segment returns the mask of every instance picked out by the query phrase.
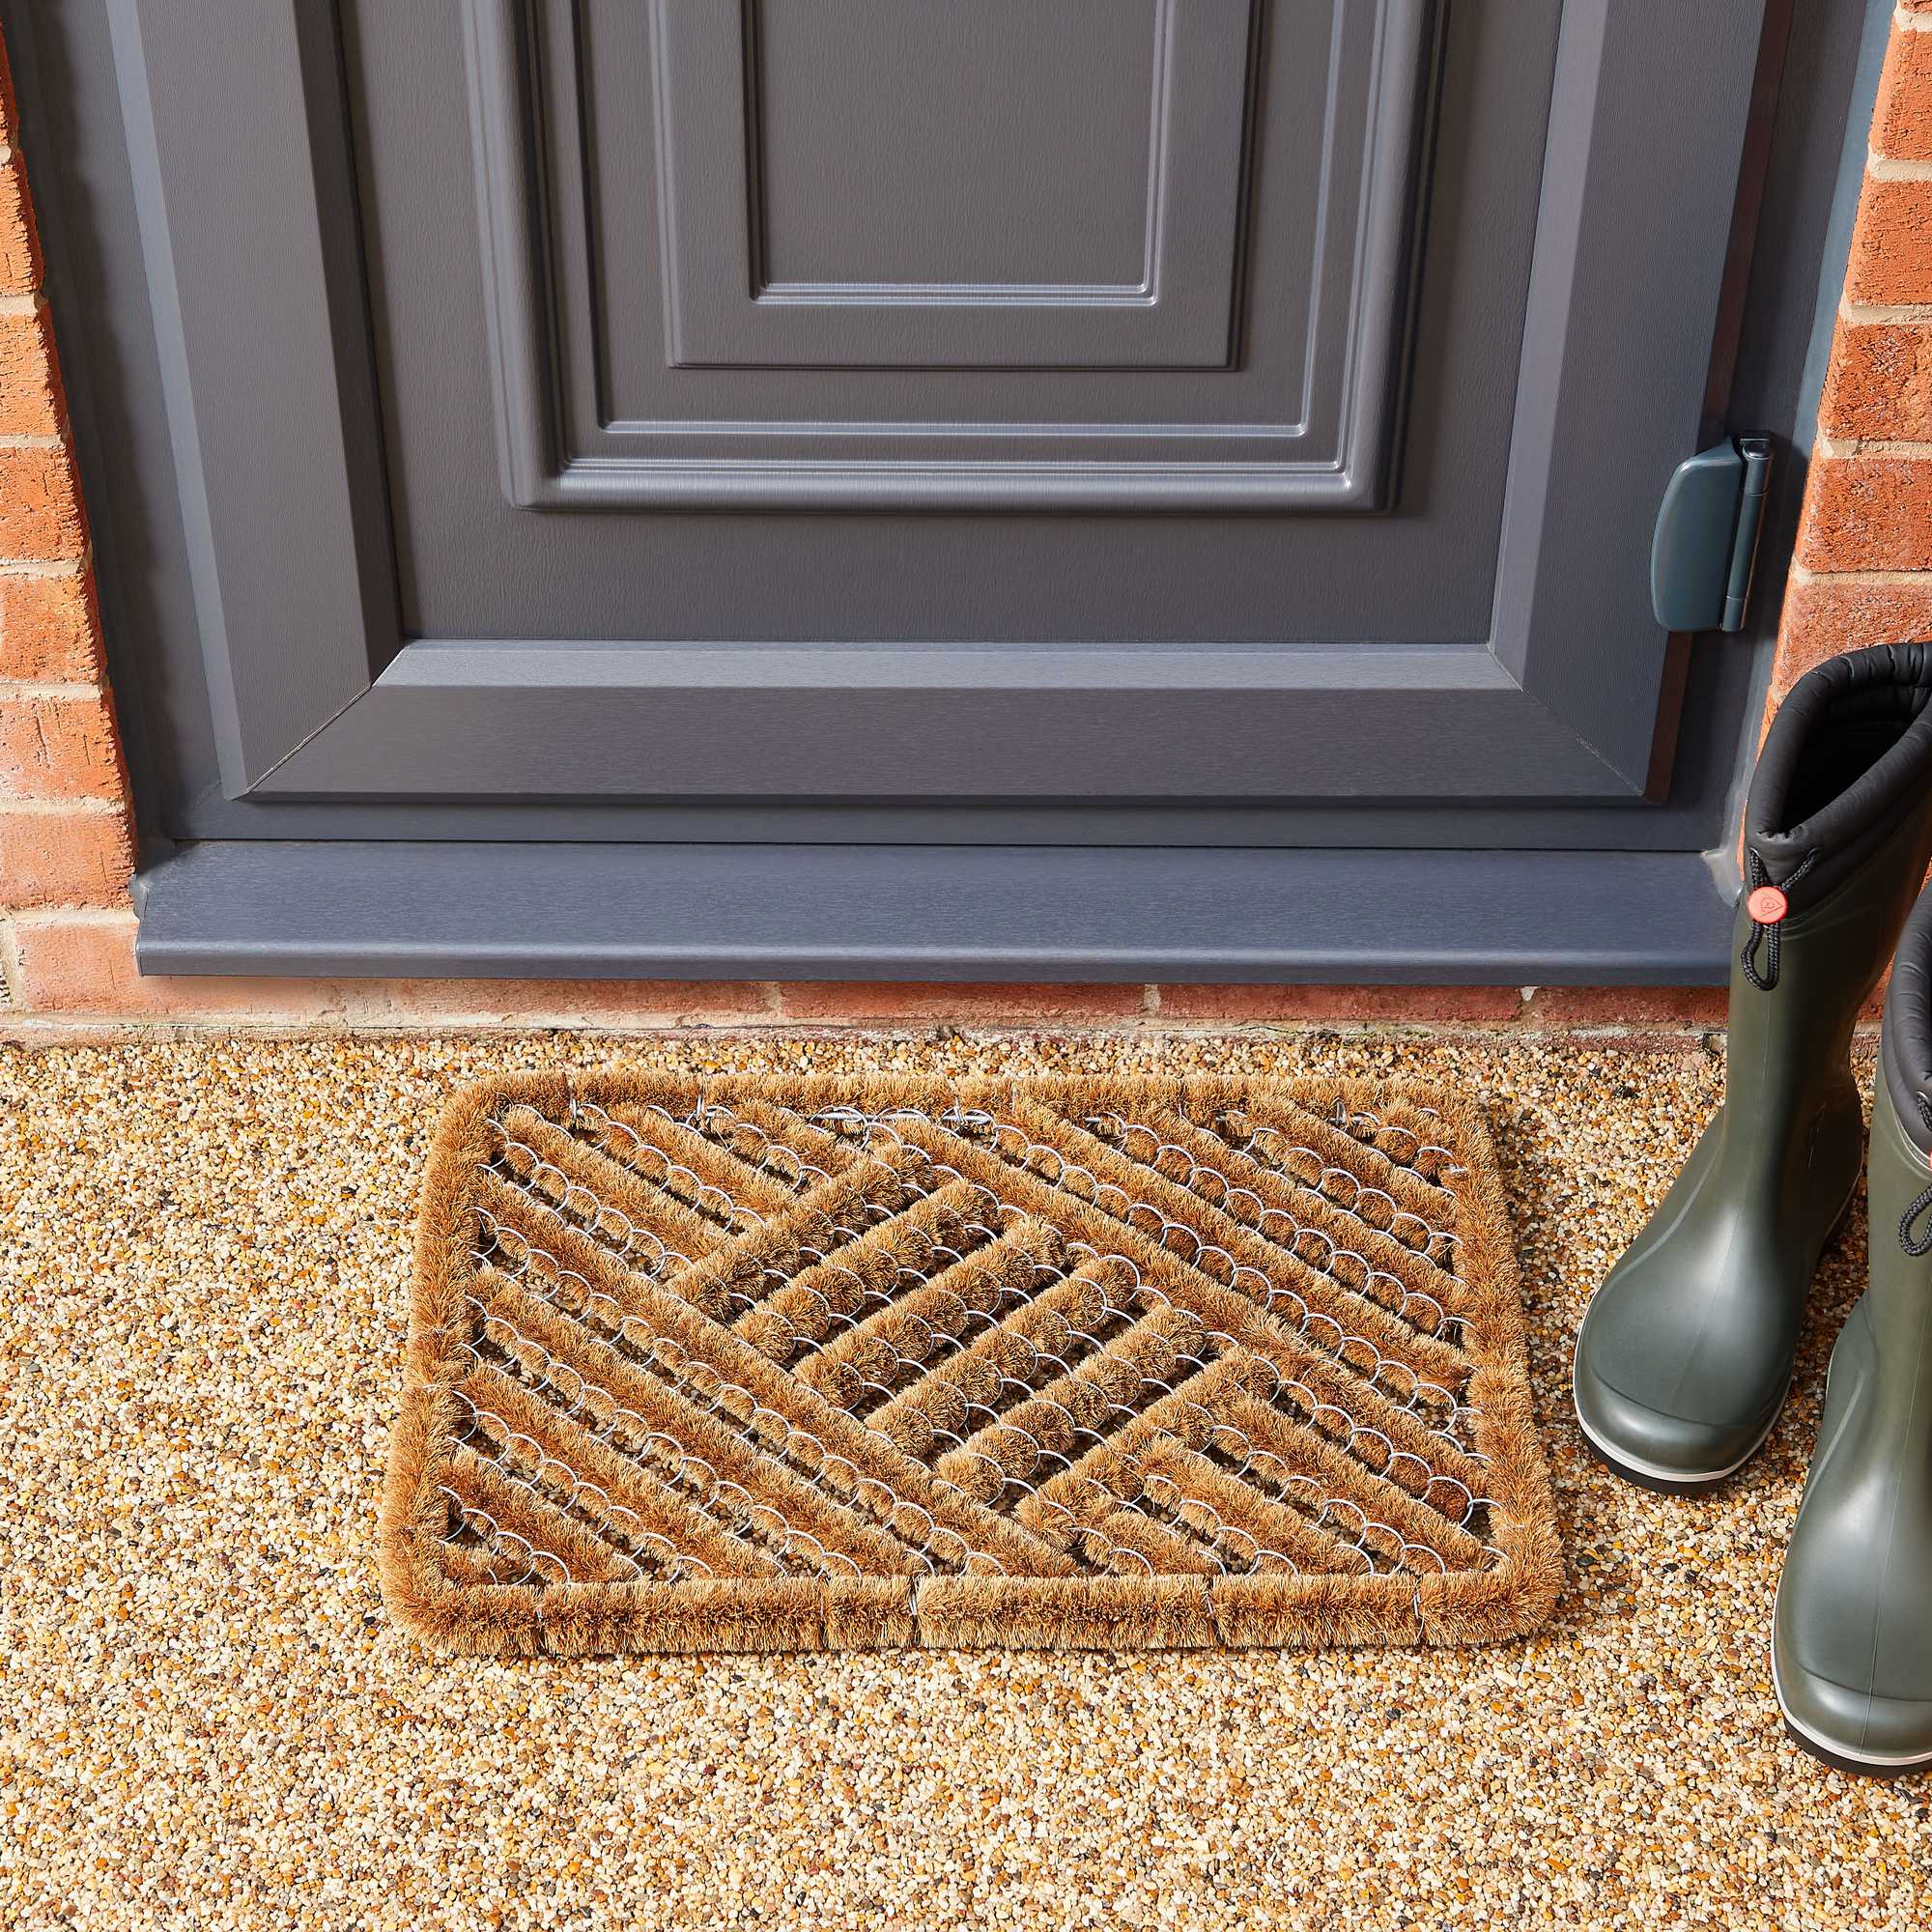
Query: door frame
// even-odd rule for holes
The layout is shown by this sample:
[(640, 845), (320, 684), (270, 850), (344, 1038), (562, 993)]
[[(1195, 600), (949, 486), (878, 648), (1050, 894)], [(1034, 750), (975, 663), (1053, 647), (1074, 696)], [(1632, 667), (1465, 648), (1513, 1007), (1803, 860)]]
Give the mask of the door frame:
[[(838, 788), (813, 792), (805, 816), (767, 817), (760, 797), (788, 789), (796, 796), (801, 773), (785, 766), (790, 748), (819, 718), (876, 732), (887, 752), (886, 770), (867, 774), (867, 792), (923, 784), (927, 802), (969, 798), (994, 814), (982, 820), (990, 838), (1011, 836), (1002, 793), (981, 772), (952, 765), (922, 719), (929, 719), (935, 691), (973, 705), (980, 742), (1012, 742), (1029, 756), (1052, 742), (1068, 795), (1110, 786), (1154, 838), (1174, 841), (1195, 810), (1166, 810), (1178, 790), (1204, 782), (1199, 757), (1173, 727), (1178, 702), (1198, 706), (1206, 729), (1310, 745), (1308, 792), (1333, 801), (1376, 792), (1359, 757), (1330, 758), (1325, 742), (1361, 688), (1339, 686), (1344, 652), (1208, 648), (1170, 655), (1082, 646), (1078, 653), (1046, 653), (1015, 683), (1013, 654), (1000, 646), (880, 648), (856, 666), (849, 652), (758, 649), (765, 662), (748, 721), (744, 662), (729, 646), (583, 647), (559, 690), (555, 654), (502, 640), (405, 642), (395, 631), (393, 574), (387, 563), (370, 364), (359, 277), (340, 272), (355, 247), (352, 223), (327, 219), (332, 203), (315, 192), (316, 173), (349, 165), (340, 136), (340, 75), (320, 56), (312, 14), (266, 9), (255, 30), (281, 36), (276, 82), (246, 110), (268, 122), (299, 111), (309, 138), (298, 169), (249, 185), (268, 220), (287, 227), (303, 258), (272, 311), (307, 332), (314, 356), (293, 352), (277, 366), (321, 369), (327, 378), (306, 394), (294, 384), (270, 433), (254, 423), (253, 473), (222, 463), (221, 435), (239, 427), (207, 423), (193, 408), (237, 368), (237, 325), (246, 325), (247, 297), (203, 273), (151, 278), (156, 354), (170, 453), (185, 510), (185, 554), (211, 680), (226, 800), (208, 799), (208, 818), (227, 831), (267, 807), (278, 832), (320, 809), (304, 803), (297, 818), (275, 808), (296, 801), (336, 800), (334, 818), (317, 824), (373, 823), (372, 789), (386, 799), (419, 794), (438, 836), (459, 835), (467, 814), (444, 805), (485, 756), (500, 771), (508, 749), (499, 720), (535, 700), (561, 707), (587, 743), (618, 758), (610, 789), (635, 796), (624, 745), (609, 742), (611, 693), (661, 692), (670, 731), (649, 747), (661, 785), (678, 801), (666, 826), (684, 836), (752, 841), (795, 828), (811, 839), (815, 810), (838, 802)], [(1457, 747), (1516, 748), (1515, 781), (1522, 792), (1578, 802), (1641, 796), (1656, 789), (1649, 662), (1567, 667), (1537, 663), (1531, 630), (1562, 621), (1565, 611), (1598, 614), (1605, 595), (1643, 599), (1640, 584), (1605, 586), (1593, 575), (1588, 506), (1552, 492), (1547, 469), (1539, 475), (1513, 469), (1492, 637), (1395, 653), (1387, 690), (1377, 695), (1378, 736), (1393, 770), (1425, 771), (1445, 799), (1459, 796)], [(1446, 949), (1406, 970), (1372, 918), (1295, 919), (1299, 934), (1237, 957), (1212, 923), (1178, 952), (1152, 931), (1103, 961), (1077, 931), (1021, 950), (985, 976), (1169, 978), (1513, 978), (1541, 958), (1543, 977), (1693, 980), (1720, 978), (1728, 916), (1720, 870), (1701, 852), (1580, 852), (1570, 863), (1586, 898), (1605, 914), (1591, 943), (1603, 964), (1578, 955), (1565, 965), (1505, 908), (1525, 906), (1506, 882), (1532, 875), (1540, 854), (1509, 851), (1427, 856), (1436, 876), (1458, 875), (1478, 895), (1472, 917), (1437, 907)], [(1710, 99), (1672, 100), (1661, 85), (1639, 95), (1660, 120), (1598, 117), (1595, 107), (1631, 81), (1614, 60), (1634, 10), (1613, 14), (1606, 0), (1576, 0), (1566, 10), (1552, 138), (1595, 149), (1580, 164), (1549, 172), (1539, 224), (1531, 311), (1558, 303), (1580, 320), (1560, 345), (1526, 356), (1518, 399), (1519, 437), (1527, 412), (1560, 427), (1548, 434), (1630, 452), (1649, 437), (1646, 460), (1658, 474), (1694, 442), (1696, 425), (1709, 417), (1709, 396), (1677, 399), (1643, 425), (1592, 415), (1605, 390), (1585, 352), (1629, 355), (1633, 347), (1592, 340), (1583, 326), (1600, 306), (1586, 299), (1590, 276), (1630, 268), (1581, 244), (1593, 203), (1612, 194), (1614, 137), (1642, 140), (1665, 116), (1710, 115)], [(575, 971), (573, 951), (554, 935), (556, 905), (533, 905), (528, 928), (500, 947), (431, 936), (414, 952), (384, 948), (371, 929), (347, 954), (294, 918), (284, 949), (239, 936), (254, 915), (233, 898), (237, 936), (231, 945), (211, 927), (201, 944), (188, 930), (195, 904), (219, 924), (213, 900), (243, 889), (258, 913), (277, 873), (293, 898), (350, 889), (375, 841), (287, 841), (280, 867), (234, 838), (203, 838), (174, 854), (150, 824), (145, 848), (143, 959), (152, 971)], [(315, 539), (300, 650), (290, 653), (307, 673), (251, 690), (225, 642), (235, 626), (263, 620), (261, 584), (248, 582), (248, 558), (215, 537), (211, 493), (258, 473), (265, 441), (271, 458), (294, 464), (298, 449), (320, 487), (321, 522), (304, 513)], [(155, 0), (108, 0), (121, 94), (130, 137), (154, 143), (131, 170), (135, 218), (172, 259), (167, 183), (184, 163), (161, 155), (153, 65)], [(602, 971), (751, 972), (791, 955), (777, 914), (770, 934), (711, 946), (639, 930), (603, 960)], [(1325, 897), (1339, 907), (1334, 881), (1324, 890), (1313, 882), (1331, 854), (1288, 848), (1255, 855), (1245, 892), (1313, 914)], [(741, 774), (724, 794), (714, 777), (682, 762), (683, 743), (725, 724), (773, 755), (749, 788)], [(972, 977), (967, 954), (907, 948), (892, 958), (856, 940), (838, 970), (871, 977)], [(1423, 854), (1373, 848), (1350, 855), (1349, 887), (1364, 904), (1395, 903)], [(1695, 285), (1665, 318), (1711, 338), (1729, 272), (1699, 245), (1690, 280)], [(582, 821), (574, 809), (598, 795), (540, 765), (511, 775), (534, 811), (566, 808), (559, 828)], [(1627, 213), (1616, 228), (1632, 245), (1666, 234), (1683, 253), (1691, 222), (1671, 223), (1695, 198), (1696, 183), (1673, 210)], [(1250, 840), (1266, 812), (1247, 808), (1238, 780), (1222, 786), (1221, 838)], [(1118, 748), (1108, 756), (1076, 749), (1125, 735), (1148, 747), (1146, 776), (1122, 794)], [(467, 878), (507, 862), (514, 847), (480, 838), (444, 856)], [(603, 871), (582, 833), (551, 849), (553, 873)], [(116, 358), (84, 349), (83, 413)], [(474, 716), (469, 735), (448, 733), (446, 753), (425, 741), (421, 720), (434, 709), (440, 737), (449, 719)], [(1634, 633), (1653, 647), (1660, 681), (1673, 644), (1649, 625), (1646, 611)], [(406, 745), (419, 776), (399, 787), (384, 761)], [(633, 848), (631, 877), (652, 874), (653, 853), (675, 857), (670, 845)], [(82, 439), (92, 505), (103, 466)], [(1062, 821), (1088, 827), (1104, 822), (1090, 805)], [(1509, 795), (1492, 778), (1479, 797), (1493, 802)], [(1029, 843), (1051, 843), (1054, 828), (1029, 829)], [(213, 289), (223, 289), (226, 314), (209, 313)], [(1715, 681), (1735, 696), (1739, 680), (1729, 668)], [(1683, 59), (1662, 63), (1662, 75), (1690, 67)], [(707, 799), (717, 807), (716, 830), (706, 826)], [(289, 273), (286, 254), (272, 263), (276, 275)], [(904, 896), (882, 886), (885, 903)]]
[[(709, 800), (1037, 798), (1046, 769), (1059, 795), (1133, 799), (1282, 797), (1278, 747), (1294, 743), (1295, 797), (1633, 798), (1651, 788), (1668, 638), (1654, 625), (1642, 571), (1605, 569), (1601, 497), (1656, 490), (1695, 443), (1725, 265), (1707, 238), (1729, 227), (1737, 189), (1728, 168), (1692, 168), (1669, 202), (1634, 208), (1619, 186), (1651, 156), (1693, 140), (1726, 160), (1744, 146), (1766, 0), (1690, 10), (1668, 36), (1629, 0), (1566, 0), (1556, 63), (1490, 637), (1412, 646), (1120, 646), (653, 644), (410, 639), (400, 630), (335, 10), (281, 0), (238, 14), (225, 0), (113, 0), (110, 10), (167, 396), (225, 795), (263, 801), (462, 797), (487, 768), (496, 787), (521, 798)], [(202, 49), (217, 30), (249, 85), (210, 94)], [(1627, 640), (1611, 662), (1549, 646), (1588, 627)], [(1632, 287), (1668, 292), (1643, 336), (1622, 327)], [(522, 289), (534, 271), (513, 259), (497, 283)], [(545, 746), (556, 738), (579, 749), (565, 768)], [(1385, 0), (1419, 16), (1429, 0)]]

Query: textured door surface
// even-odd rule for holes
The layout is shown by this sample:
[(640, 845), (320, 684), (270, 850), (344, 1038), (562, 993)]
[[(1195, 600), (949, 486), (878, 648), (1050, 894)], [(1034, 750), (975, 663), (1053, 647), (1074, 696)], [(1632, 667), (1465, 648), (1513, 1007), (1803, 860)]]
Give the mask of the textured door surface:
[[(164, 463), (192, 617), (172, 622), (157, 564), (147, 666), (157, 822), (175, 839), (546, 839), (1683, 849), (1710, 842), (1714, 750), (1737, 729), (1736, 686), (1709, 703), (1673, 767), (1677, 659), (1648, 611), (1646, 548), (1661, 487), (1720, 409), (1741, 186), (1750, 207), (1764, 0), (87, 0), (48, 30), (84, 94), (95, 58), (109, 60), (165, 439), (148, 422), (124, 489), (154, 522)], [(131, 251), (102, 235), (104, 282)]]

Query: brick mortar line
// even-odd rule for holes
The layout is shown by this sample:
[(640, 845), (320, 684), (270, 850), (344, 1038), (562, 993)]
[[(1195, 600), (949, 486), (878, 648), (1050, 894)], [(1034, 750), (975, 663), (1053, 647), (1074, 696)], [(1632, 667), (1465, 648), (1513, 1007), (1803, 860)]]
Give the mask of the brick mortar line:
[(1865, 174), (1867, 180), (1892, 183), (1932, 182), (1932, 161), (1900, 159), (1887, 156), (1868, 147), (1866, 156)]
[(1854, 569), (1839, 571), (1819, 571), (1794, 561), (1789, 568), (1788, 582), (1797, 585), (1814, 584), (1925, 589), (1932, 586), (1932, 570), (1918, 571)]
[(0, 676), (0, 702), (104, 700), (108, 696), (107, 687), (100, 681), (65, 680), (45, 681), (14, 679)]
[(138, 920), (131, 907), (100, 907), (75, 904), (69, 906), (40, 906), (13, 909), (7, 916), (17, 923), (25, 924), (80, 923), (97, 926), (137, 929)]
[(1820, 434), (1814, 444), (1814, 456), (1830, 461), (1840, 461), (1874, 455), (1921, 460), (1932, 458), (1932, 440), (1881, 438), (1838, 438)]
[[(48, 1013), (0, 1008), (0, 1043), (141, 1042), (227, 1034), (258, 1038), (370, 1037), (465, 1037), (479, 1035), (510, 1037), (561, 1033), (599, 1035), (616, 1040), (651, 1037), (760, 1038), (781, 1031), (798, 1039), (836, 1039), (863, 1036), (888, 1042), (927, 1043), (944, 1038), (1057, 1040), (1167, 1035), (1191, 1037), (1263, 1039), (1303, 1035), (1377, 1037), (1396, 1034), (1451, 1039), (1467, 1037), (1577, 1041), (1671, 1040), (1690, 1046), (1723, 1031), (1720, 1023), (1634, 1021), (1592, 1025), (1517, 1021), (1293, 1020), (1146, 1024), (1133, 1021), (1044, 1022), (1034, 1020), (909, 1026), (895, 1020), (832, 1025), (822, 1022), (765, 1023), (754, 1016), (693, 1023), (666, 1017), (631, 1025), (606, 1018), (489, 1020), (418, 1014), (386, 1018), (326, 1013), (299, 1019), (266, 1018), (256, 1009), (135, 1017), (111, 1011)], [(1860, 1020), (1856, 1037), (1866, 1046), (1878, 1040), (1880, 1022)]]
[(1901, 4), (1894, 8), (1891, 17), (1892, 24), (1898, 31), (1916, 33), (1932, 32), (1932, 15), (1911, 11)]
[(16, 558), (0, 558), (0, 575), (38, 579), (66, 579), (85, 576), (91, 565), (92, 554), (90, 545), (72, 559)]
[(74, 814), (102, 817), (110, 816), (127, 817), (128, 809), (125, 801), (118, 797), (89, 796), (71, 799), (13, 797), (0, 788), (0, 817), (18, 815), (57, 818)]
[(1888, 324), (1913, 326), (1932, 326), (1932, 304), (1887, 303), (1864, 303), (1841, 295), (1837, 312), (1840, 319), (1855, 326), (1875, 326)]

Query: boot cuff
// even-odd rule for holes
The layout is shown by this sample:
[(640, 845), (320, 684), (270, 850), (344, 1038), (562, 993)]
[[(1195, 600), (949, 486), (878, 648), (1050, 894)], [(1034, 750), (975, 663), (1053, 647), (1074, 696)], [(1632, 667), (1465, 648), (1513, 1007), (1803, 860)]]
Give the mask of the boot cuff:
[(1818, 854), (1805, 880), (1804, 897), (1815, 902), (1838, 885), (1913, 811), (1924, 810), (1932, 796), (1932, 642), (1879, 645), (1829, 660), (1798, 680), (1773, 719), (1753, 774), (1746, 809), (1745, 836), (1773, 884), (1780, 884), (1813, 853)]
[(1932, 1125), (1928, 1125), (1920, 1097), (1932, 1102), (1932, 891), (1920, 895), (1900, 938), (1887, 993), (1882, 1034), (1881, 1071), (1901, 1127), (1922, 1155), (1932, 1158)]

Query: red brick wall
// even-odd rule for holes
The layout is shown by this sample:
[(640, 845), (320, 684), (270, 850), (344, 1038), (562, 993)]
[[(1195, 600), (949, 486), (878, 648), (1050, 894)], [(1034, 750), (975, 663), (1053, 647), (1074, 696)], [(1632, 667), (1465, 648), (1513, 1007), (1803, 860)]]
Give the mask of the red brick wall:
[(42, 285), (40, 248), (15, 142), (16, 111), (12, 84), (0, 53), (0, 961), (14, 1004), (31, 1004), (21, 960), (41, 948), (43, 935), (69, 927), (117, 931), (125, 925), (131, 853), (126, 777), (102, 667), (86, 527), (71, 462), (65, 407)]
[[(0, 979), (15, 1025), (113, 1020), (241, 1020), (320, 1024), (1236, 1024), (1376, 1020), (1486, 1025), (1701, 1026), (1721, 1021), (1722, 993), (1697, 989), (848, 985), (548, 981), (327, 981), (139, 978), (133, 971), (129, 817), (111, 696), (103, 682), (97, 608), (28, 193), (14, 144), (15, 105), (0, 54)], [(1776, 652), (1771, 705), (1819, 659), (1857, 644), (1932, 636), (1932, 0), (1904, 0), (1897, 12), (1872, 128), (1872, 147)]]
[(1826, 658), (1861, 644), (1932, 638), (1932, 0), (1907, 0), (1896, 11), (1873, 120), (1867, 167), (1819, 413), (1819, 430), (1782, 616), (1771, 696), (1773, 709), (1797, 677)]

